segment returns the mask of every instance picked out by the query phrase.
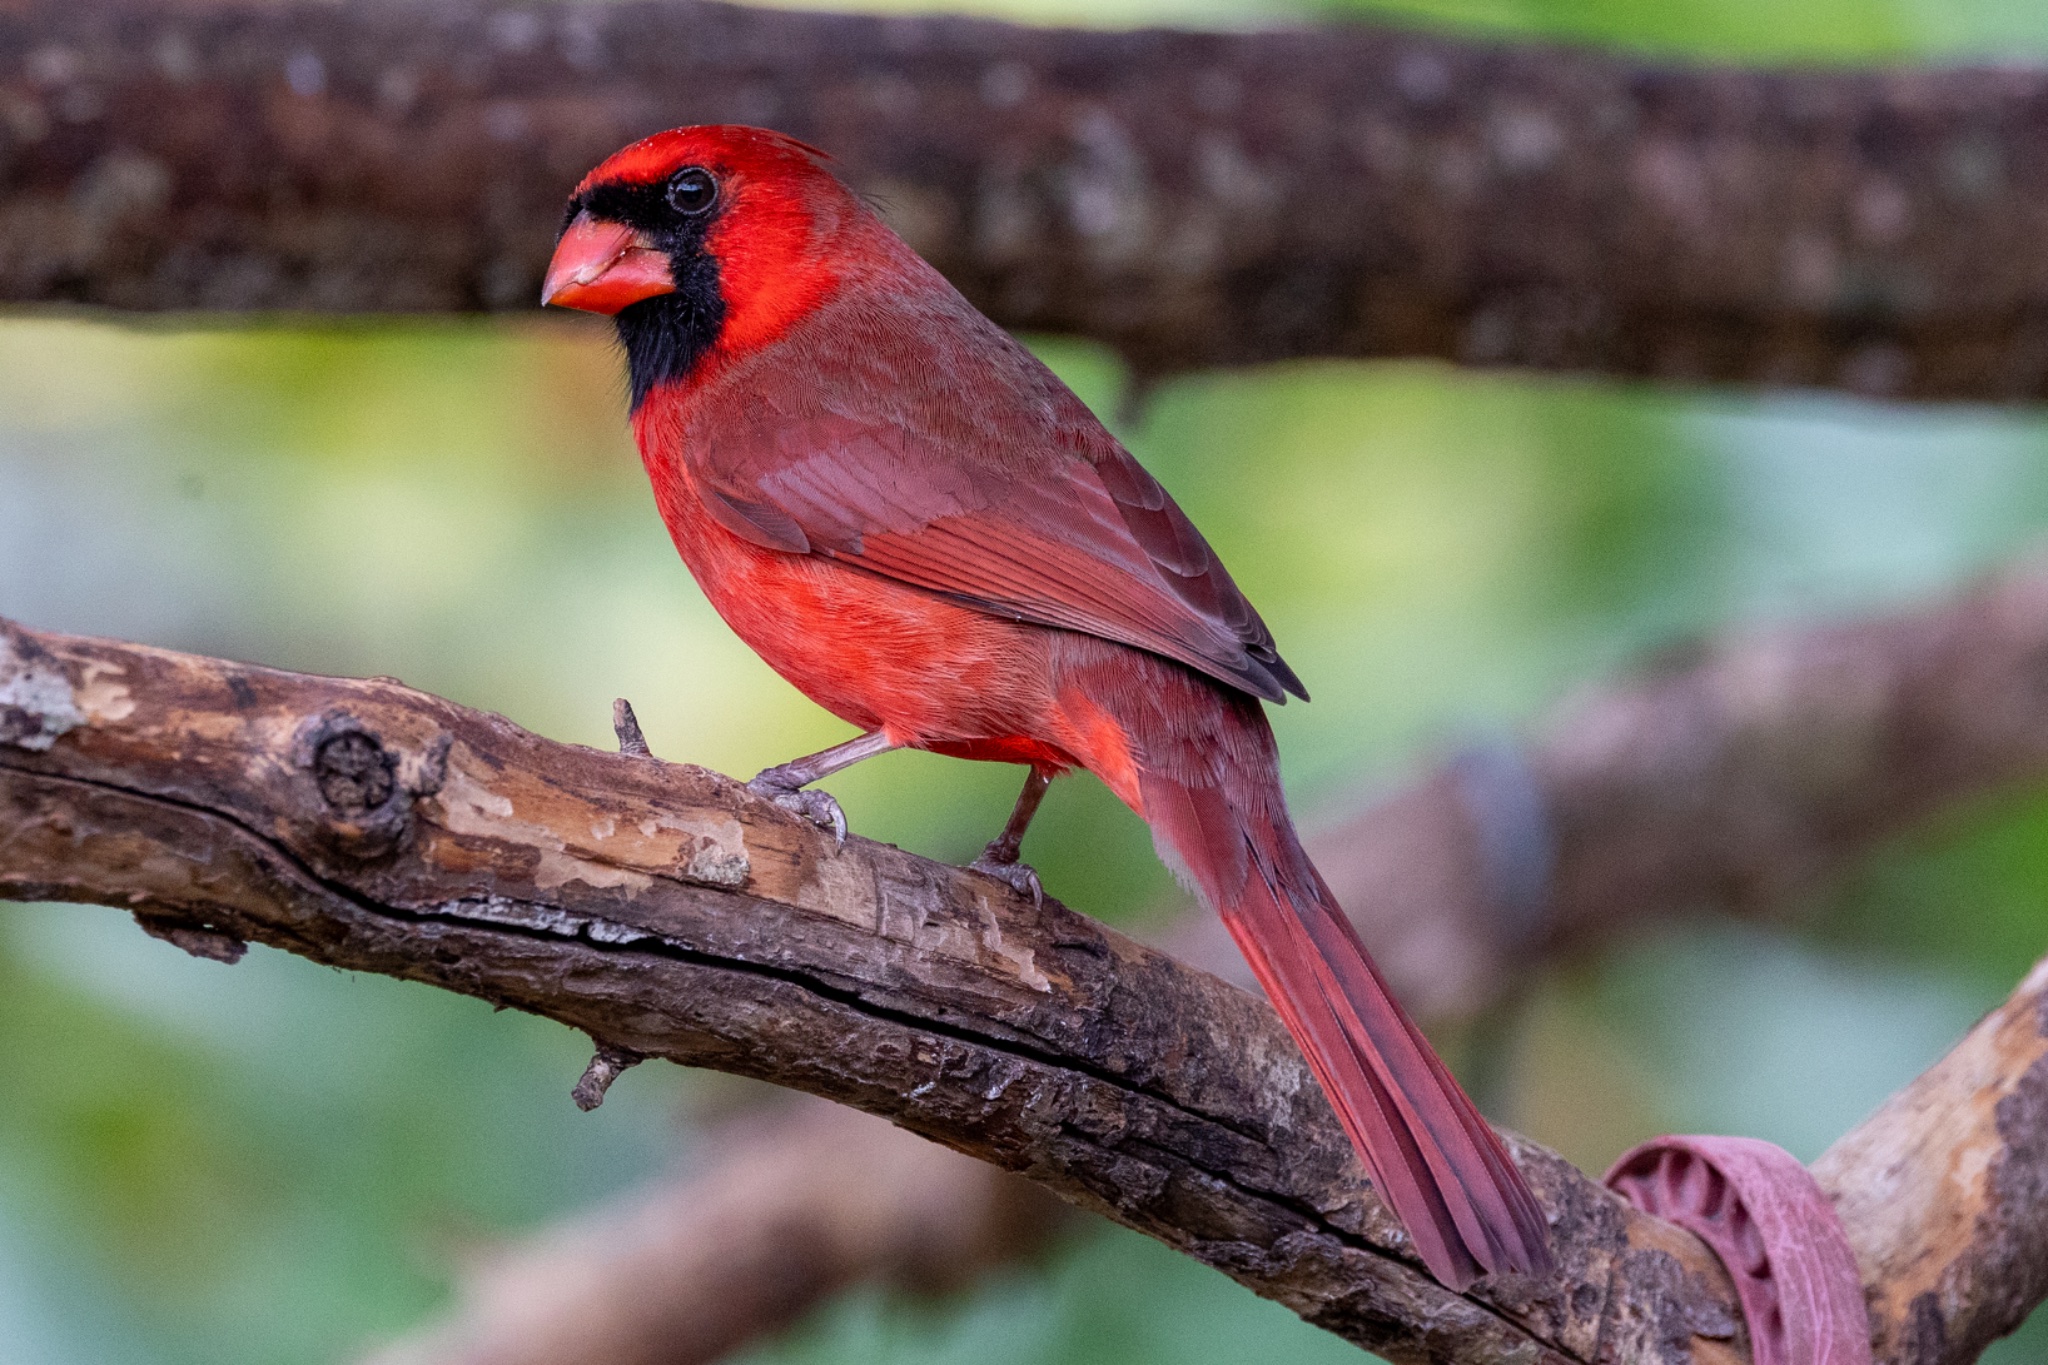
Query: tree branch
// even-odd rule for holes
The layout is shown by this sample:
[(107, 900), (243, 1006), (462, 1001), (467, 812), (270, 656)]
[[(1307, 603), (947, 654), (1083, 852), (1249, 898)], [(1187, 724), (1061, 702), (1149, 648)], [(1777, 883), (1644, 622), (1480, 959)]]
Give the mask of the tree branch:
[(1959, 1046), (1826, 1152), (1812, 1169), (1844, 1220), (1866, 1284), (1878, 1365), (1968, 1365), (1992, 1342), (2014, 1330), (2048, 1294), (2048, 959), (2042, 960), (2009, 1000), (1979, 1023)]
[[(1498, 1004), (1535, 957), (1571, 956), (1707, 908), (1766, 914), (1806, 892), (1879, 839), (1944, 807), (2048, 773), (2048, 559), (2025, 561), (1944, 601), (1866, 621), (1745, 633), (1665, 659), (1642, 675), (1590, 690), (1560, 710), (1526, 750), (1470, 749), (1308, 839), (1310, 851), (1401, 994), (1426, 1020), (1467, 1020)], [(677, 1219), (659, 1248), (635, 1234), (640, 1214), (621, 1211), (614, 1234), (598, 1235), (591, 1220), (502, 1249), (471, 1267), (456, 1316), (379, 1365), (491, 1360), (502, 1365), (588, 1365), (617, 1360), (689, 1365), (721, 1358), (734, 1342), (786, 1328), (816, 1299), (746, 1295), (674, 1276), (671, 1267), (702, 1221)], [(1024, 1186), (987, 1169), (976, 1185), (951, 1153), (882, 1129), (856, 1151), (839, 1153), (811, 1132), (833, 1120), (813, 1109), (785, 1113), (764, 1142), (785, 1159), (784, 1183), (816, 1187), (803, 1215), (779, 1216), (779, 1196), (757, 1217), (722, 1220), (717, 1235), (730, 1245), (729, 1222), (790, 1249), (820, 1245), (859, 1208), (877, 1259), (839, 1262), (820, 1296), (864, 1277), (919, 1283), (898, 1268), (920, 1237), (933, 1236), (932, 1260), (976, 1236), (988, 1259), (1024, 1254), (1053, 1228), (1059, 1206), (1001, 1197)], [(1180, 920), (1163, 941), (1174, 956), (1249, 987), (1250, 973), (1211, 915)], [(713, 1204), (756, 1159), (752, 1150), (731, 1173), (722, 1164), (649, 1186), (632, 1204), (686, 1210)], [(921, 1190), (940, 1182), (963, 1191), (943, 1230), (924, 1217)], [(541, 1296), (532, 1285), (641, 1287), (614, 1309), (573, 1288)], [(723, 1334), (676, 1333), (670, 1323), (716, 1313)], [(605, 1334), (580, 1355), (573, 1344), (601, 1319)], [(2025, 1315), (2009, 1305), (1990, 1319), (2006, 1331)], [(1892, 1246), (1919, 1246), (1922, 1240), (1895, 1230)], [(1906, 1322), (1904, 1299), (1880, 1320)], [(1979, 1073), (2020, 1075), (2019, 1064)], [(1974, 1308), (1978, 1294), (1948, 1296)], [(887, 1161), (869, 1149), (894, 1144)]]
[(772, 124), (829, 147), (914, 242), (1000, 323), (1103, 339), (1146, 375), (1299, 356), (1387, 356), (1945, 398), (2034, 398), (2048, 392), (2048, 261), (2037, 250), (2048, 193), (2048, 73), (2030, 70), (1744, 71), (1659, 64), (1555, 47), (1468, 42), (1362, 26), (1249, 33), (1061, 31), (972, 20), (813, 14), (674, 1), (530, 6), (521, 0), (162, 5), (31, 0), (0, 10), (0, 300), (89, 302), (123, 308), (340, 312), (523, 309), (532, 305), (567, 187), (626, 140), (674, 123), (727, 120)]
[(764, 1078), (860, 1108), (1011, 1170), (1207, 1262), (1331, 1331), (1398, 1360), (1736, 1361), (1731, 1286), (1696, 1239), (1634, 1212), (1550, 1153), (1516, 1138), (1514, 1152), (1553, 1221), (1562, 1272), (1550, 1282), (1500, 1276), (1466, 1297), (1450, 1294), (1416, 1268), (1284, 1030), (1267, 1004), (1048, 902), (1040, 912), (997, 882), (856, 839), (837, 852), (830, 837), (707, 771), (561, 745), (390, 682), (331, 681), (131, 646), (8, 629), (0, 703), (0, 896), (119, 903), (150, 925), (222, 944), (257, 940), (334, 965), (419, 980), (552, 1017), (617, 1048)]
[(981, 1273), (1043, 1247), (1066, 1206), (1033, 1184), (846, 1107), (808, 1100), (746, 1113), (712, 1131), (703, 1154), (710, 1167), (703, 1178), (646, 1185), (544, 1231), (515, 1256), (488, 1254), (464, 1276), (463, 1314), (372, 1354), (372, 1365), (675, 1365), (722, 1360), (855, 1282), (877, 1281), (926, 1295), (961, 1288)]
[[(1398, 990), (1426, 1019), (1468, 1019), (1491, 1007), (1525, 973), (1531, 952), (1568, 955), (1603, 946), (1623, 935), (1710, 909), (1759, 916), (1794, 902), (1885, 838), (1956, 804), (2048, 777), (2048, 556), (2036, 554), (1934, 602), (1863, 620), (1747, 630), (1666, 655), (1641, 671), (1569, 698), (1525, 745), (1462, 752), (1349, 819), (1311, 833), (1310, 849)], [(1226, 936), (1202, 919), (1172, 945), (1176, 954), (1227, 976), (1236, 969)]]
[[(835, 852), (831, 838), (704, 770), (556, 744), (391, 682), (319, 679), (109, 642), (0, 629), (0, 896), (123, 904), (148, 928), (213, 957), (258, 940), (332, 964), (424, 981), (557, 1018), (618, 1049), (754, 1075), (850, 1104), (1014, 1171), (1193, 1255), (1342, 1336), (1397, 1359), (1743, 1360), (1727, 1278), (1696, 1239), (1632, 1211), (1534, 1143), (1510, 1139), (1553, 1223), (1563, 1269), (1548, 1283), (1505, 1277), (1456, 1297), (1417, 1272), (1275, 1016), (1262, 1002), (1050, 903), (1038, 912), (996, 882), (857, 839)], [(1822, 1163), (1868, 1270), (1878, 1340), (1910, 1346), (1890, 1359), (1961, 1364), (2048, 1291), (2041, 1269), (2048, 1180), (2048, 967), (1955, 1053)], [(1901, 1208), (1900, 1187), (1956, 1178), (1985, 1192), (1970, 1219), (1937, 1197)], [(1947, 1258), (1936, 1291), (1910, 1291), (1935, 1249)]]

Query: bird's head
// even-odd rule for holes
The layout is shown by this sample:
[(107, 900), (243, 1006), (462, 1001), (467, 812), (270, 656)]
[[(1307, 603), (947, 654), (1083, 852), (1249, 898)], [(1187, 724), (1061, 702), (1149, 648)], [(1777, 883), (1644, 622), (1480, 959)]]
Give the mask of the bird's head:
[(782, 134), (744, 126), (698, 126), (658, 133), (622, 149), (591, 172), (570, 197), (541, 302), (614, 316), (626, 349), (635, 408), (655, 386), (686, 377), (713, 347), (738, 352), (767, 343), (827, 295), (844, 269), (837, 239), (862, 213), (859, 201), (825, 169), (826, 154)]

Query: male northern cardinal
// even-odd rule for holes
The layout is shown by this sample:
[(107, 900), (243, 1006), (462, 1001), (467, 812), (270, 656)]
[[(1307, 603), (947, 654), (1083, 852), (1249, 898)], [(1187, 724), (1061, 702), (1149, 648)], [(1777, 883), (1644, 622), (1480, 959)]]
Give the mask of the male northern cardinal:
[(1542, 1273), (1552, 1264), (1543, 1215), (1501, 1144), (1391, 995), (1291, 827), (1262, 701), (1306, 694), (1263, 622), (1177, 504), (1055, 376), (961, 296), (825, 168), (826, 154), (775, 132), (720, 125), (672, 130), (620, 150), (576, 187), (546, 281), (543, 302), (614, 315), (629, 370), (633, 428), (663, 518), (687, 566), (724, 620), (785, 679), (864, 733), (857, 739), (764, 772), (751, 785), (844, 831), (835, 802), (803, 787), (860, 759), (901, 746), (1030, 767), (1010, 823), (975, 865), (1036, 896), (1036, 878), (1016, 860), (1025, 828), (1053, 775), (1086, 767), (1150, 825), (1160, 854), (1221, 915), (1305, 1054), (1380, 1192), (1407, 1227), (1428, 1270), (1455, 1290), (1488, 1272)]

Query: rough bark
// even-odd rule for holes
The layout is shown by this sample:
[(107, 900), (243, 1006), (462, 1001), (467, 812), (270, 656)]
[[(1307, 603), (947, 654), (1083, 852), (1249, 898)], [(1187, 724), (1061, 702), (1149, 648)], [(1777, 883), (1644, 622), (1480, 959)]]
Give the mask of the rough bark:
[(1562, 1270), (1547, 1281), (1499, 1276), (1460, 1297), (1419, 1271), (1284, 1030), (1266, 1003), (1049, 902), (1038, 910), (999, 882), (854, 838), (846, 845), (705, 770), (558, 744), (391, 682), (325, 679), (7, 626), (0, 640), (0, 898), (110, 902), (189, 950), (231, 961), (252, 940), (333, 965), (414, 979), (555, 1018), (616, 1049), (754, 1076), (845, 1103), (1013, 1171), (1206, 1262), (1332, 1332), (1398, 1361), (1741, 1361), (1727, 1277), (1695, 1238), (1635, 1212), (1540, 1146), (1509, 1139), (1551, 1221)]
[(725, 120), (771, 124), (826, 146), (914, 242), (999, 322), (1108, 341), (1144, 375), (1302, 356), (1427, 356), (1470, 363), (1958, 398), (2035, 398), (2048, 387), (2048, 71), (2022, 69), (1755, 71), (1692, 67), (1551, 47), (1452, 40), (1367, 26), (1247, 33), (1059, 31), (971, 20), (814, 14), (671, 1), (586, 5), (430, 0), (417, 4), (18, 0), (0, 8), (0, 300), (94, 302), (119, 308), (350, 312), (529, 308), (568, 186), (628, 139), (674, 123)]

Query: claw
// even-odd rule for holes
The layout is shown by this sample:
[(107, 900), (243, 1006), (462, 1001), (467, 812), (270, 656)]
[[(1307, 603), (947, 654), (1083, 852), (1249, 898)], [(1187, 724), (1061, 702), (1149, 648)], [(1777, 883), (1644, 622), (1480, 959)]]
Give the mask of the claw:
[(969, 869), (1002, 882), (1021, 895), (1029, 896), (1035, 908), (1043, 908), (1044, 890), (1039, 876), (1031, 866), (1013, 860), (1000, 861), (985, 855), (968, 864)]
[(763, 774), (746, 783), (749, 790), (766, 797), (776, 805), (832, 832), (836, 848), (843, 847), (848, 831), (847, 822), (842, 808), (835, 798), (825, 791), (805, 788), (793, 788), (768, 778)]

